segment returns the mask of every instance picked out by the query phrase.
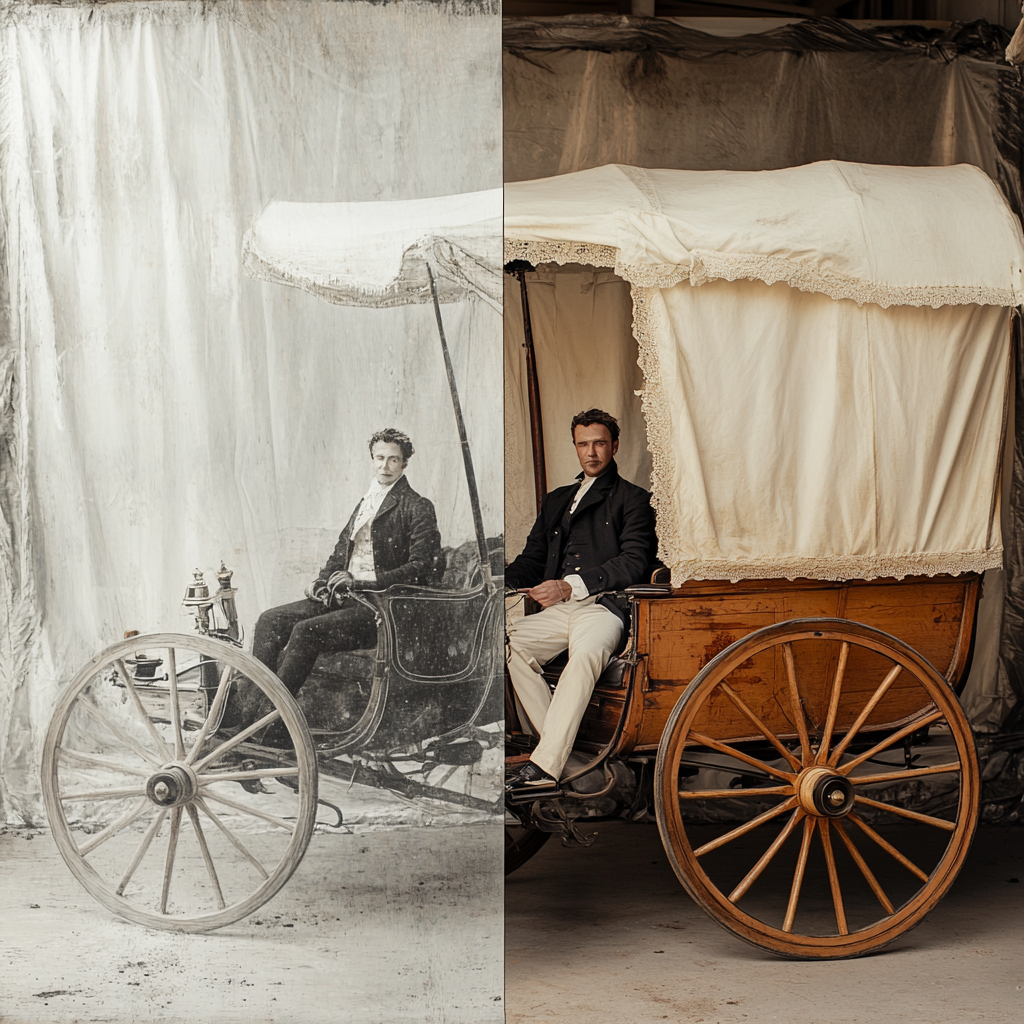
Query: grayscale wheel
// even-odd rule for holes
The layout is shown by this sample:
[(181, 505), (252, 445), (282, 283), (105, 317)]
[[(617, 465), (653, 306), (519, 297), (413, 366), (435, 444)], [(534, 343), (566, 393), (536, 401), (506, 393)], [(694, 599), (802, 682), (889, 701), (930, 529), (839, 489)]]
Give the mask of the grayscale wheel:
[[(302, 713), (290, 693), (270, 670), (233, 644), (200, 635), (156, 634), (132, 637), (108, 648), (85, 665), (61, 695), (46, 735), (42, 767), (42, 785), (49, 822), (57, 846), (73, 874), (102, 905), (126, 919), (158, 929), (187, 932), (208, 931), (239, 920), (262, 906), (280, 890), (302, 860), (313, 830), (317, 805), (317, 768), (314, 748)], [(276, 747), (265, 745), (272, 729), (277, 732)]]

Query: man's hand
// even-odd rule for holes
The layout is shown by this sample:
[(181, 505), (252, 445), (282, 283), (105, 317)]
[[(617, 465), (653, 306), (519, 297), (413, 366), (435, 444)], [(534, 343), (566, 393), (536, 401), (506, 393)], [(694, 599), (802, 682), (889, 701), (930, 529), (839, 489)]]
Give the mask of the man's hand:
[(322, 604), (327, 605), (329, 598), (329, 591), (327, 583), (317, 578), (306, 589), (305, 594), (308, 599)]
[(527, 595), (538, 603), (543, 609), (562, 602), (571, 597), (572, 591), (571, 585), (563, 579), (545, 581), (526, 591)]
[(327, 586), (330, 591), (340, 587), (350, 588), (354, 581), (354, 576), (349, 572), (345, 570), (340, 570), (333, 573), (329, 578), (327, 582)]

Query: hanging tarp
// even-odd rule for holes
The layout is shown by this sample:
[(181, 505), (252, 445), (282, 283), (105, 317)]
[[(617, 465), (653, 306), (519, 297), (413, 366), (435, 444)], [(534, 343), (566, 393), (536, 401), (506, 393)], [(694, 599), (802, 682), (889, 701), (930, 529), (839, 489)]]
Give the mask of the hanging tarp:
[(996, 488), (1009, 361), (1009, 306), (1020, 302), (1024, 236), (1005, 202), (986, 176), (974, 167), (896, 168), (832, 163), (776, 171), (719, 173), (612, 167), (506, 186), (506, 258), (610, 265), (632, 284), (635, 334), (639, 345), (661, 558), (672, 568), (673, 580), (797, 577), (840, 579), (983, 570), (1001, 564)]

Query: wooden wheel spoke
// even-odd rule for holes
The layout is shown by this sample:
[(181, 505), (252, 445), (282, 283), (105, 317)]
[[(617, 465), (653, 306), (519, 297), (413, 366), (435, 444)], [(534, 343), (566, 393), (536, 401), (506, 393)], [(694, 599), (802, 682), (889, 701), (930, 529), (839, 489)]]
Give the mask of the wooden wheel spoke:
[(180, 706), (178, 695), (178, 682), (176, 666), (176, 655), (174, 647), (168, 647), (166, 651), (168, 668), (169, 686), (170, 715), (172, 727), (175, 756), (177, 760), (182, 761), (185, 756), (185, 752), (182, 732)]
[(225, 836), (228, 840), (255, 868), (264, 880), (269, 877), (268, 873), (262, 865), (215, 813), (209, 808), (201, 797), (197, 797), (195, 803), (203, 812)]
[(792, 797), (725, 834), (693, 851), (696, 858), (721, 847), (758, 827), (765, 822), (794, 808), (797, 802), (796, 797)]
[(792, 785), (787, 786), (739, 789), (691, 791), (680, 790), (678, 794), (681, 799), (725, 799), (737, 797), (792, 795), (794, 790)]
[(693, 743), (709, 747), (756, 768), (763, 773), (791, 783), (795, 777), (794, 773), (772, 767), (760, 760), (730, 745), (700, 733), (691, 732), (689, 738)]
[(788, 932), (792, 931), (812, 838), (815, 830), (815, 819), (808, 815), (804, 820), (804, 826), (802, 839), (783, 926), (783, 931)]
[(940, 765), (898, 770), (892, 772), (860, 776), (848, 776), (851, 783), (855, 786), (869, 784), (913, 779), (921, 776), (961, 771), (961, 765), (959, 761)]
[(842, 841), (884, 910), (890, 915), (894, 914), (894, 907), (865, 861), (863, 857), (847, 834), (840, 821), (836, 819), (833, 824)]
[(230, 739), (222, 743), (193, 766), (194, 770), (198, 773), (208, 764), (216, 760), (254, 734), (280, 717), (280, 712), (275, 708), (256, 722), (240, 732)]
[(833, 764), (841, 774), (847, 774), (860, 764), (884, 750), (905, 737), (944, 717), (943, 711), (936, 711), (921, 719), (907, 725), (878, 743), (867, 751), (855, 757), (843, 765)]
[(755, 865), (729, 895), (728, 898), (731, 903), (736, 903), (747, 891), (765, 869), (805, 815), (803, 809), (797, 808), (778, 835)]
[(118, 885), (116, 892), (117, 896), (122, 896), (133, 875), (158, 832), (168, 812), (168, 808), (162, 806), (156, 813), (150, 825), (139, 844), (126, 871)]
[(219, 909), (225, 909), (226, 905), (221, 887), (206, 840), (197, 811), (190, 802), (186, 808), (198, 841), (210, 880), (214, 888), (216, 898)]
[(796, 676), (794, 660), (791, 643), (783, 643), (782, 647), (783, 657), (787, 673), (791, 711), (793, 720), (798, 732), (801, 745), (802, 765), (810, 765), (812, 761), (811, 749), (806, 718), (801, 700)]
[(890, 812), (894, 814), (948, 831), (954, 831), (956, 827), (956, 822), (913, 811), (866, 797), (858, 795), (855, 798), (855, 803)]
[(294, 823), (273, 815), (261, 811), (207, 790), (204, 794), (205, 800), (211, 800), (278, 826), (290, 832), (294, 832), (295, 827)]
[(101, 768), (112, 772), (143, 777), (147, 777), (151, 774), (151, 770), (127, 765), (98, 755), (76, 751), (62, 746), (57, 748), (56, 754), (62, 761), (75, 762), (83, 766)]
[(119, 658), (115, 662), (116, 668), (137, 712), (144, 723), (160, 755), (161, 762), (171, 757), (171, 750), (160, 735), (151, 719), (147, 713), (132, 679), (123, 659)]
[(833, 767), (837, 766), (843, 753), (855, 737), (870, 715), (902, 671), (902, 665), (896, 664), (892, 670), (888, 673), (864, 707), (844, 737), (838, 744), (828, 760), (828, 764)]
[(148, 799), (143, 797), (137, 804), (118, 819), (90, 837), (88, 841), (78, 846), (78, 852), (83, 857), (102, 844), (139, 818), (151, 805)]
[(849, 934), (835, 860), (829, 832), (829, 821), (826, 817), (819, 822), (819, 829), (829, 880), (830, 888), (838, 931), (841, 936)]
[(227, 782), (248, 781), (267, 778), (277, 778), (298, 776), (300, 772), (299, 767), (283, 767), (281, 768), (258, 769), (205, 774), (198, 776), (198, 781), (201, 786), (206, 786), (218, 782)]
[(62, 803), (70, 802), (78, 800), (123, 798), (129, 796), (143, 796), (147, 793), (145, 787), (133, 786), (131, 787), (120, 787), (98, 790), (61, 794), (60, 799)]
[(214, 723), (219, 723), (222, 711), (229, 695), (231, 684), (232, 666), (225, 665), (220, 677), (214, 699), (192, 747), (185, 759), (185, 763), (191, 765), (199, 756)]
[(921, 869), (881, 836), (857, 815), (850, 813), (846, 817), (855, 824), (882, 849), (888, 853), (909, 871), (915, 875), (923, 882), (928, 882), (929, 875)]
[(844, 641), (841, 646), (836, 672), (831, 687), (825, 724), (815, 760), (816, 764), (823, 765), (827, 761), (839, 705), (841, 690), (850, 648), (849, 643)]
[(796, 771), (801, 770), (801, 763), (781, 742), (778, 738), (748, 706), (728, 684), (723, 681), (720, 686), (735, 706)]
[[(145, 761), (155, 767), (160, 767), (164, 762), (143, 748), (135, 739), (130, 736), (115, 723), (90, 700), (83, 698), (79, 703), (85, 712), (95, 721), (102, 725), (114, 736)], [(158, 749), (166, 752), (166, 745), (161, 742), (162, 746)]]
[(160, 912), (166, 915), (171, 879), (172, 877), (182, 812), (181, 806), (175, 806), (171, 813), (171, 821), (161, 890), (160, 907)]

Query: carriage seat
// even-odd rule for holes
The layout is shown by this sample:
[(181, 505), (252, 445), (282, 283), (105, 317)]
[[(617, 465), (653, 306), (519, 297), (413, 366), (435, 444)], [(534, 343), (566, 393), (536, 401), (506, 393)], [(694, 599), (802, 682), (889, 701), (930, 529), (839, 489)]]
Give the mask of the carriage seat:
[[(595, 689), (606, 689), (617, 690), (625, 687), (629, 664), (625, 659), (613, 656), (595, 684)], [(543, 674), (545, 680), (553, 690), (568, 659), (568, 651), (566, 650), (544, 665)]]
[[(478, 548), (474, 540), (454, 548), (445, 546), (437, 555), (431, 567), (431, 581), (428, 585), (443, 591), (458, 592), (471, 589), (480, 583)], [(310, 678), (315, 674), (321, 677), (322, 684), (330, 688), (332, 678), (335, 686), (345, 686), (347, 680), (371, 679), (377, 652), (375, 648), (328, 654), (320, 654)], [(502, 537), (487, 539), (492, 571), (497, 567), (500, 573), (503, 563)]]

